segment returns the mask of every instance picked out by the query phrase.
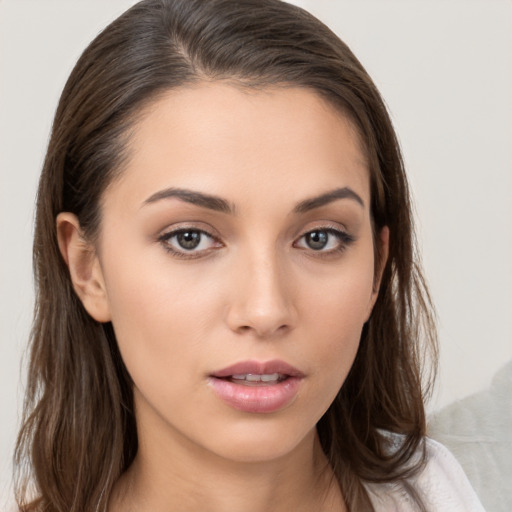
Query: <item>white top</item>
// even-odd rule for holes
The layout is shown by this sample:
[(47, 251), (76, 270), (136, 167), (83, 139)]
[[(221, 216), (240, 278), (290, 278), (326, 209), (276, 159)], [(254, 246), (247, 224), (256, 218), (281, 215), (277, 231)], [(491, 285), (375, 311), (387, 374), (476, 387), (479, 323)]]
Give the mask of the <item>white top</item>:
[[(426, 508), (427, 512), (485, 512), (483, 507), (460, 465), (446, 447), (432, 439), (426, 438), (426, 445), (427, 461), (425, 467), (420, 473), (410, 480), (411, 484), (421, 497)], [(401, 484), (390, 483), (386, 484), (365, 484), (376, 512), (417, 512), (418, 508), (400, 485)]]

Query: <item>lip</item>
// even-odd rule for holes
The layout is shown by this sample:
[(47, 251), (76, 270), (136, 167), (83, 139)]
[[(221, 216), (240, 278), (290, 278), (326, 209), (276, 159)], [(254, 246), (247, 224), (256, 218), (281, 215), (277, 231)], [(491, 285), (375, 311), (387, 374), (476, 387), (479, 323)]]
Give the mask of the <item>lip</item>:
[[(304, 374), (296, 368), (281, 360), (273, 360), (268, 362), (248, 361), (239, 362), (215, 372), (209, 376), (208, 381), (216, 396), (228, 405), (242, 412), (255, 413), (270, 413), (278, 411), (291, 403), (297, 394)], [(275, 374), (286, 375), (286, 379), (270, 384), (264, 383), (254, 386), (248, 386), (227, 380), (231, 375), (246, 374)]]
[(261, 362), (250, 360), (236, 363), (232, 365), (211, 374), (211, 376), (218, 378), (223, 378), (238, 374), (269, 374), (278, 373), (292, 377), (304, 378), (304, 374), (296, 368), (285, 362), (280, 360), (273, 360), (265, 362)]

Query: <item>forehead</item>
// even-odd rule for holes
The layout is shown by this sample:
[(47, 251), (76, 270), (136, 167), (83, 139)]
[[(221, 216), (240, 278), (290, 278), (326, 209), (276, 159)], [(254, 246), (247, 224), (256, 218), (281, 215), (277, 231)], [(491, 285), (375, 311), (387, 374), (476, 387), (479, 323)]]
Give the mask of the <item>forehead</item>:
[(293, 202), (341, 185), (355, 187), (360, 195), (369, 197), (368, 167), (358, 132), (351, 121), (336, 108), (310, 89), (291, 87), (277, 87), (258, 89), (236, 86), (229, 83), (212, 82), (170, 91), (153, 102), (139, 118), (131, 133), (128, 161), (114, 190), (120, 186), (134, 199), (141, 201), (159, 189), (171, 186), (196, 189), (229, 197), (234, 203), (260, 195), (272, 197), (276, 190), (287, 192), (286, 197)]

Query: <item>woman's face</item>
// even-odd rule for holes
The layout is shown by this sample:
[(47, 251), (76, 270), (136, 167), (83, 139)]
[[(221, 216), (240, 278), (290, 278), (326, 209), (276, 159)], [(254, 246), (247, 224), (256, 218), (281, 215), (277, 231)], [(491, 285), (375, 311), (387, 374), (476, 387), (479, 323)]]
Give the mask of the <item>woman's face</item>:
[(315, 424), (329, 407), (348, 374), (358, 348), (361, 331), (376, 298), (368, 168), (353, 124), (308, 89), (280, 88), (253, 91), (217, 82), (170, 92), (155, 102), (135, 128), (130, 148), (132, 155), (120, 178), (103, 195), (101, 232), (97, 248), (98, 287), (103, 291), (104, 311), (113, 324), (120, 350), (133, 382), (139, 436), (147, 446), (184, 446), (238, 461), (263, 461), (283, 456), (314, 437)]

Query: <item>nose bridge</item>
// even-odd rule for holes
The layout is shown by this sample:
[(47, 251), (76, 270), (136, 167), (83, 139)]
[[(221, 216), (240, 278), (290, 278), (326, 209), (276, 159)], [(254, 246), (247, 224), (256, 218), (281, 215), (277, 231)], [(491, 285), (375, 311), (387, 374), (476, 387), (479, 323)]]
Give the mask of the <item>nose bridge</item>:
[(254, 248), (243, 255), (237, 263), (238, 270), (236, 274), (236, 292), (230, 305), (229, 322), (232, 329), (238, 331), (253, 331), (259, 336), (267, 336), (294, 326), (295, 318), (293, 300), (286, 264), (283, 256), (273, 247), (269, 245), (265, 247)]

